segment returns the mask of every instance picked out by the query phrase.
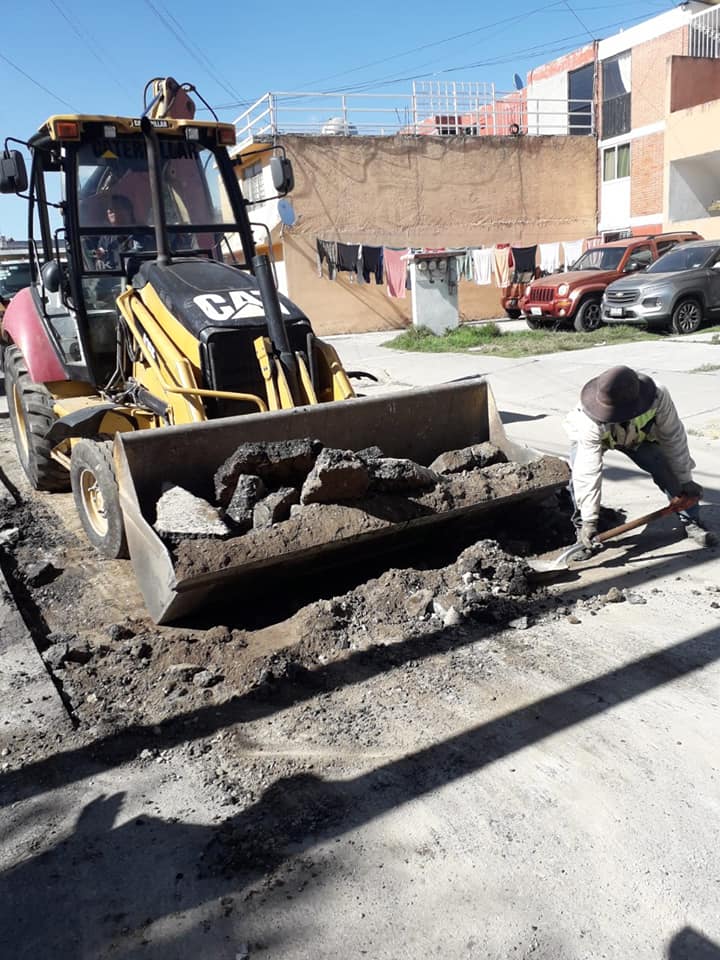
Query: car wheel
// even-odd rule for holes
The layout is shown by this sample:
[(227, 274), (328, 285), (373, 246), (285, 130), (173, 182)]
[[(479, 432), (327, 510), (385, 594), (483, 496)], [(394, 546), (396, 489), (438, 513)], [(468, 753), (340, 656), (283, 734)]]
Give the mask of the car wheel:
[(695, 332), (700, 326), (703, 320), (703, 311), (698, 301), (690, 298), (686, 298), (679, 301), (674, 308), (672, 316), (672, 331), (677, 334), (684, 335)]
[(602, 324), (601, 301), (596, 298), (591, 298), (584, 301), (580, 306), (574, 320), (574, 327), (577, 332), (591, 332), (599, 328)]
[(521, 310), (508, 308), (505, 312), (507, 316), (511, 319), (515, 320), (520, 318), (521, 314)]

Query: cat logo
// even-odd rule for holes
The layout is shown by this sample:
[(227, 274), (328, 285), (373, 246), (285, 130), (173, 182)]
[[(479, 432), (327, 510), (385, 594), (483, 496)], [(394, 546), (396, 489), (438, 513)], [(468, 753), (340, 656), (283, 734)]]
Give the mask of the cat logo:
[[(223, 294), (213, 293), (203, 294), (195, 297), (193, 301), (211, 321), (218, 322), (242, 319), (261, 318), (265, 317), (265, 310), (259, 295), (246, 291), (234, 290)], [(290, 312), (284, 304), (280, 303), (281, 311), (284, 315), (289, 316)]]

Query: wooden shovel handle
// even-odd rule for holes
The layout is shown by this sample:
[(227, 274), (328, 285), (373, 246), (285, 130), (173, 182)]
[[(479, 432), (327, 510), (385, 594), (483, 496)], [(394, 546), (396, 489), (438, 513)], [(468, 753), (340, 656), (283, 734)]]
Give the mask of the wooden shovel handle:
[(676, 497), (665, 507), (603, 532), (595, 537), (596, 541), (602, 543), (621, 534), (665, 516), (685, 510), (699, 503), (699, 498), (681, 495)]

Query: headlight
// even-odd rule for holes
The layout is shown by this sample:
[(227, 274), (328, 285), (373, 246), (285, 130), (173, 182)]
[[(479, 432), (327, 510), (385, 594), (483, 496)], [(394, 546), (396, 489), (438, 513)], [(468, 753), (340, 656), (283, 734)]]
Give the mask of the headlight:
[(562, 297), (567, 295), (569, 291), (569, 284), (564, 283), (559, 286), (557, 291), (558, 295)]

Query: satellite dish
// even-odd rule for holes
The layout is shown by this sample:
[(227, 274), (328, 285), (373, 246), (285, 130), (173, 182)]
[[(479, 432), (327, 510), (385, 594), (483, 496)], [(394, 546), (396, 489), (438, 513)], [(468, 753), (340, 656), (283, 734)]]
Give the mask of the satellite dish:
[(524, 82), (518, 73), (515, 73), (513, 78), (515, 87), (518, 90), (522, 90), (524, 86)]
[(296, 221), (296, 215), (291, 201), (286, 198), (282, 198), (278, 200), (278, 213), (283, 224), (289, 226), (293, 226)]

